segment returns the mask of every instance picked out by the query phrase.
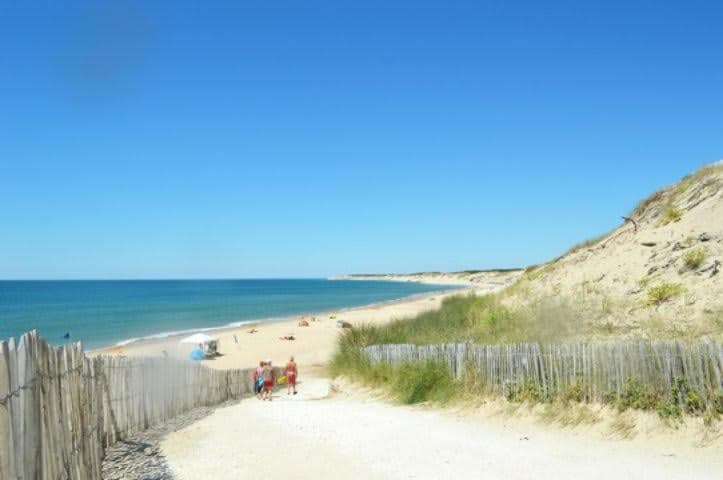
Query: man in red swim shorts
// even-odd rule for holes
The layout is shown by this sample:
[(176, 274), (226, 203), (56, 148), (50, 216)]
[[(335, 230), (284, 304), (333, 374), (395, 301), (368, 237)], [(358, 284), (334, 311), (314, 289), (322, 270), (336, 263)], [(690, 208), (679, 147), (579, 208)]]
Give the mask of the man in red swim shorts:
[(293, 356), (291, 356), (285, 367), (285, 371), (287, 386), (287, 395), (291, 394), (291, 390), (293, 387), (293, 394), (296, 395), (297, 394), (296, 387), (296, 382), (298, 370)]
[(272, 392), (274, 384), (275, 378), (274, 371), (272, 365), (272, 363), (269, 359), (264, 366), (262, 373), (264, 381), (263, 392), (263, 399), (271, 401), (272, 399)]

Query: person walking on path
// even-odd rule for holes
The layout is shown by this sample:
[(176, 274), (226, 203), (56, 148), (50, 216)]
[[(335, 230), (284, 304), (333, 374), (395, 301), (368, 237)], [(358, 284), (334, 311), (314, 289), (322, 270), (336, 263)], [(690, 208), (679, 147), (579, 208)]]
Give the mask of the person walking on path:
[(285, 371), (287, 387), (287, 394), (288, 396), (291, 392), (292, 387), (294, 396), (297, 394), (296, 387), (297, 376), (298, 372), (297, 365), (294, 360), (294, 356), (291, 356), (285, 367)]
[(265, 363), (264, 361), (260, 361), (258, 367), (254, 371), (253, 375), (254, 387), (254, 391), (258, 399), (260, 399), (263, 388), (263, 370)]
[(271, 401), (272, 399), (272, 391), (275, 380), (275, 376), (271, 360), (268, 360), (265, 364), (263, 368), (262, 376), (264, 381), (263, 388), (263, 399)]

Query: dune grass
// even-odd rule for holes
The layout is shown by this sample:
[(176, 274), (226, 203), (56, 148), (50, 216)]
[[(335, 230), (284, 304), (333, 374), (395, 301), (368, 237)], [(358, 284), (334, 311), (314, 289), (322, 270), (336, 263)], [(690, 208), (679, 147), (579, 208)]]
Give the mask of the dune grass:
[(694, 270), (701, 266), (706, 257), (706, 252), (703, 248), (699, 247), (688, 250), (683, 256), (683, 261), (686, 267), (691, 270)]
[(579, 330), (574, 313), (563, 302), (555, 303), (538, 303), (526, 308), (512, 309), (503, 304), (499, 296), (493, 295), (481, 296), (462, 295), (445, 298), (440, 309), (423, 313), (411, 319), (397, 320), (384, 325), (362, 325), (349, 330), (339, 341), (339, 353), (343, 354), (352, 349), (358, 349), (373, 344), (396, 343), (430, 344), (459, 342), (494, 343), (507, 343), (531, 341), (559, 341), (571, 337)]
[(650, 288), (647, 292), (648, 299), (647, 302), (648, 306), (658, 306), (683, 293), (684, 290), (682, 285), (678, 283), (662, 283)]
[(671, 223), (675, 223), (679, 221), (682, 217), (683, 213), (680, 209), (670, 204), (665, 207), (662, 213), (660, 221), (661, 225), (667, 225)]
[[(333, 375), (345, 375), (370, 385), (386, 387), (401, 403), (416, 403), (428, 401), (436, 403), (446, 403), (452, 400), (460, 400), (482, 393), (482, 386), (474, 380), (472, 371), (459, 382), (451, 378), (445, 365), (436, 363), (410, 364), (394, 368), (381, 364), (372, 365), (361, 352), (364, 347), (376, 344), (410, 343), (417, 344), (431, 344), (465, 342), (486, 343), (507, 343), (531, 341), (550, 342), (570, 338), (578, 332), (573, 312), (563, 304), (539, 304), (523, 309), (513, 310), (501, 303), (499, 295), (479, 296), (467, 295), (446, 298), (438, 310), (423, 313), (411, 319), (399, 320), (383, 325), (360, 325), (346, 331), (339, 339), (336, 352), (330, 363), (330, 370)], [(510, 400), (533, 400), (534, 392), (524, 390)]]

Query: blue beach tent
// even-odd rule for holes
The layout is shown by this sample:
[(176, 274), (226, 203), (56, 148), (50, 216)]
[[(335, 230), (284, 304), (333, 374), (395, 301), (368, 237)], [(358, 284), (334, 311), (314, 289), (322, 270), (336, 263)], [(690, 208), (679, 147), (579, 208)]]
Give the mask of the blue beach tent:
[(197, 361), (202, 360), (204, 359), (204, 355), (203, 351), (199, 348), (194, 348), (196, 349), (192, 350), (189, 356), (190, 359), (193, 360)]

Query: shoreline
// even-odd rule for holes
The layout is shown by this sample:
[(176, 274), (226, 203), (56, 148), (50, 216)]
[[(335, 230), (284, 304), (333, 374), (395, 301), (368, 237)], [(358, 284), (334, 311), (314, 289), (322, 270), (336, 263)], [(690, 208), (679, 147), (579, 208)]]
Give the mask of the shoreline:
[[(277, 317), (265, 317), (234, 322), (218, 326), (191, 328), (157, 333), (141, 337), (133, 337), (121, 340), (117, 342), (84, 350), (87, 354), (96, 354), (141, 344), (176, 339), (196, 333), (203, 333), (212, 332), (220, 334), (228, 331), (261, 325), (269, 325), (277, 323), (294, 321), (303, 317), (318, 317), (327, 316), (333, 313), (342, 314), (350, 311), (373, 308), (404, 303), (425, 297), (442, 295), (450, 293), (461, 293), (471, 290), (471, 286), (458, 285), (458, 288), (446, 290), (437, 290), (421, 293), (417, 293), (402, 297), (357, 306), (353, 306), (332, 310), (301, 312), (292, 315)], [(438, 286), (451, 286), (440, 284)]]
[[(433, 291), (366, 305), (310, 314), (303, 314), (266, 321), (252, 321), (213, 329), (213, 336), (219, 340), (219, 350), (222, 356), (200, 362), (206, 366), (217, 369), (247, 368), (257, 365), (260, 360), (271, 360), (276, 364), (284, 363), (290, 355), (294, 355), (301, 370), (307, 372), (311, 369), (323, 368), (335, 351), (337, 336), (346, 329), (336, 327), (336, 319), (356, 325), (365, 323), (378, 324), (409, 317), (438, 308), (445, 298), (474, 291), (473, 286), (462, 286), (454, 289)], [(117, 344), (86, 351), (90, 355), (118, 355), (134, 357), (163, 356), (185, 360), (194, 346), (179, 343), (180, 338), (194, 332), (187, 332), (158, 338), (145, 338), (122, 345)], [(297, 321), (302, 317), (308, 319), (309, 327), (300, 327)], [(291, 341), (280, 339), (293, 334), (295, 340)], [(330, 318), (331, 312), (337, 313), (335, 320)]]

